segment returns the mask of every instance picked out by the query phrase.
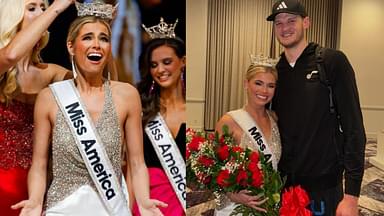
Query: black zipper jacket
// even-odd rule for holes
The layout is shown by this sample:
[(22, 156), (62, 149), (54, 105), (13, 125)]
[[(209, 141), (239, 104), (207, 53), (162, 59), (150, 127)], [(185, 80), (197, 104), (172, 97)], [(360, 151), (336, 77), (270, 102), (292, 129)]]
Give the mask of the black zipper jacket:
[[(338, 170), (344, 171), (345, 185), (345, 193), (356, 196), (360, 194), (360, 188), (364, 170), (364, 153), (366, 140), (355, 77), (353, 69), (346, 56), (340, 51), (332, 49), (325, 49), (323, 57), (327, 77), (331, 80), (336, 106), (337, 113), (339, 114), (343, 132), (341, 141), (338, 142), (336, 114), (331, 114), (329, 106), (329, 91), (326, 85), (320, 81), (319, 75), (315, 72), (317, 68), (315, 57), (315, 50), (318, 44), (310, 43), (297, 60), (293, 68), (288, 63), (284, 53), (282, 53), (281, 58), (277, 65), (278, 75), (277, 87), (272, 104), (277, 114), (282, 143), (282, 156), (278, 167), (282, 173), (288, 174), (293, 173), (298, 176), (310, 176), (315, 180), (317, 176), (325, 176)], [(341, 177), (337, 181), (341, 182)]]

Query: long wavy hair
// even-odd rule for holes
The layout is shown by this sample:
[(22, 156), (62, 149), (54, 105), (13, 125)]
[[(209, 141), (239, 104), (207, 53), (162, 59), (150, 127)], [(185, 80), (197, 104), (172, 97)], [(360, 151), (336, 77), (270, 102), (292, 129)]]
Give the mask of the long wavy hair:
[[(0, 49), (7, 46), (10, 42), (20, 30), (24, 15), (25, 7), (25, 0), (0, 0)], [(18, 87), (17, 80), (17, 71), (15, 66), (13, 66), (0, 77), (0, 102), (9, 102), (12, 98), (12, 94), (16, 91)], [(38, 43), (34, 47), (32, 53), (31, 60), (33, 64), (37, 64), (42, 62), (40, 55), (41, 50), (47, 45), (49, 38), (48, 32), (42, 36), (42, 37)], [(44, 0), (46, 7), (48, 7), (48, 1)]]
[[(152, 92), (148, 92), (152, 85), (153, 79), (150, 71), (151, 69), (151, 57), (153, 50), (161, 46), (167, 46), (173, 49), (177, 57), (182, 58), (186, 55), (185, 44), (181, 39), (177, 38), (158, 38), (149, 41), (145, 46), (143, 51), (140, 57), (140, 63), (139, 65), (142, 77), (141, 81), (138, 83), (137, 87), (140, 94), (142, 105), (142, 110), (143, 114), (142, 119), (143, 125), (146, 125), (149, 120), (153, 119), (156, 114), (161, 110), (159, 109), (165, 109), (165, 107), (161, 107), (160, 102), (160, 88), (156, 85)], [(182, 85), (184, 86), (183, 91), (183, 96), (185, 100), (185, 88), (186, 84), (185, 80), (186, 72), (185, 67), (181, 74), (184, 77)]]

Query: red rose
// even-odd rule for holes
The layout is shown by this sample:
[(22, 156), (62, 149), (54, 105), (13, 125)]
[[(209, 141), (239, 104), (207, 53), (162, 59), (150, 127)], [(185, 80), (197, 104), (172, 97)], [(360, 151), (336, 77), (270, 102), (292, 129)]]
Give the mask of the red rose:
[(241, 152), (244, 150), (242, 148), (238, 146), (234, 146), (232, 149), (233, 152)]
[(211, 181), (211, 176), (207, 176), (207, 175), (203, 173), (200, 173), (196, 175), (197, 178), (200, 183), (207, 184)]
[(261, 172), (259, 171), (255, 171), (257, 172), (253, 172), (252, 175), (252, 181), (251, 185), (254, 187), (260, 187), (262, 185), (263, 181), (263, 177)]
[(191, 128), (187, 128), (186, 130), (186, 134), (191, 133), (195, 133), (195, 131)]
[(209, 133), (208, 136), (209, 141), (210, 140), (214, 140), (215, 138), (215, 134), (213, 133)]
[(256, 172), (260, 172), (258, 165), (258, 163), (253, 161), (252, 161), (248, 164), (248, 168), (252, 173)]
[(202, 182), (204, 183), (202, 184), (208, 185), (211, 181), (212, 177), (210, 176), (208, 176), (204, 178)]
[(200, 157), (199, 156), (198, 162), (199, 162), (205, 166), (205, 167), (209, 167), (214, 164), (214, 160), (213, 159), (208, 157), (204, 155)]
[(225, 144), (225, 140), (223, 134), (219, 139), (219, 143), (223, 145)]
[(206, 140), (204, 138), (199, 136), (195, 136), (195, 138), (194, 136), (188, 146), (191, 152), (194, 151), (198, 151), (201, 143), (202, 143)]
[(236, 180), (236, 182), (241, 186), (245, 186), (243, 187), (247, 186), (247, 181), (248, 177), (247, 172), (241, 169), (241, 171), (240, 169), (237, 175)]
[(258, 162), (259, 160), (259, 154), (256, 152), (252, 152), (250, 156), (249, 157), (250, 160), (254, 162)]
[(221, 170), (218, 175), (217, 178), (217, 184), (221, 186), (222, 187), (226, 187), (230, 185), (230, 182), (229, 184), (228, 180), (230, 176), (230, 174), (228, 170)]
[(219, 147), (217, 152), (219, 159), (223, 161), (226, 160), (229, 156), (229, 149), (227, 145), (222, 145), (224, 146)]

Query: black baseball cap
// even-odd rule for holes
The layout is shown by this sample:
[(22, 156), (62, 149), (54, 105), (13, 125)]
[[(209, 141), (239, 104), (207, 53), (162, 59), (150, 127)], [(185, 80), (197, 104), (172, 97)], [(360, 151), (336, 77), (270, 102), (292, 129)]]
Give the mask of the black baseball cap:
[(304, 17), (308, 16), (306, 11), (303, 5), (297, 0), (279, 0), (273, 5), (272, 10), (272, 14), (267, 17), (267, 21), (274, 21), (276, 15), (280, 13), (287, 13), (299, 15), (303, 17)]

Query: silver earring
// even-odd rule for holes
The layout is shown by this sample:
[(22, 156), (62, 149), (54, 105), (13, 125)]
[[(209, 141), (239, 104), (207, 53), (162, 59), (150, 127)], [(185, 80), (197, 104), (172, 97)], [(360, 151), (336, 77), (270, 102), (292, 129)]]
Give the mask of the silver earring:
[(77, 74), (76, 67), (74, 61), (74, 55), (71, 55), (71, 61), (73, 76), (75, 80), (77, 76)]
[(152, 79), (152, 83), (149, 90), (149, 95), (151, 95), (154, 89), (155, 85), (155, 81), (153, 80)]

